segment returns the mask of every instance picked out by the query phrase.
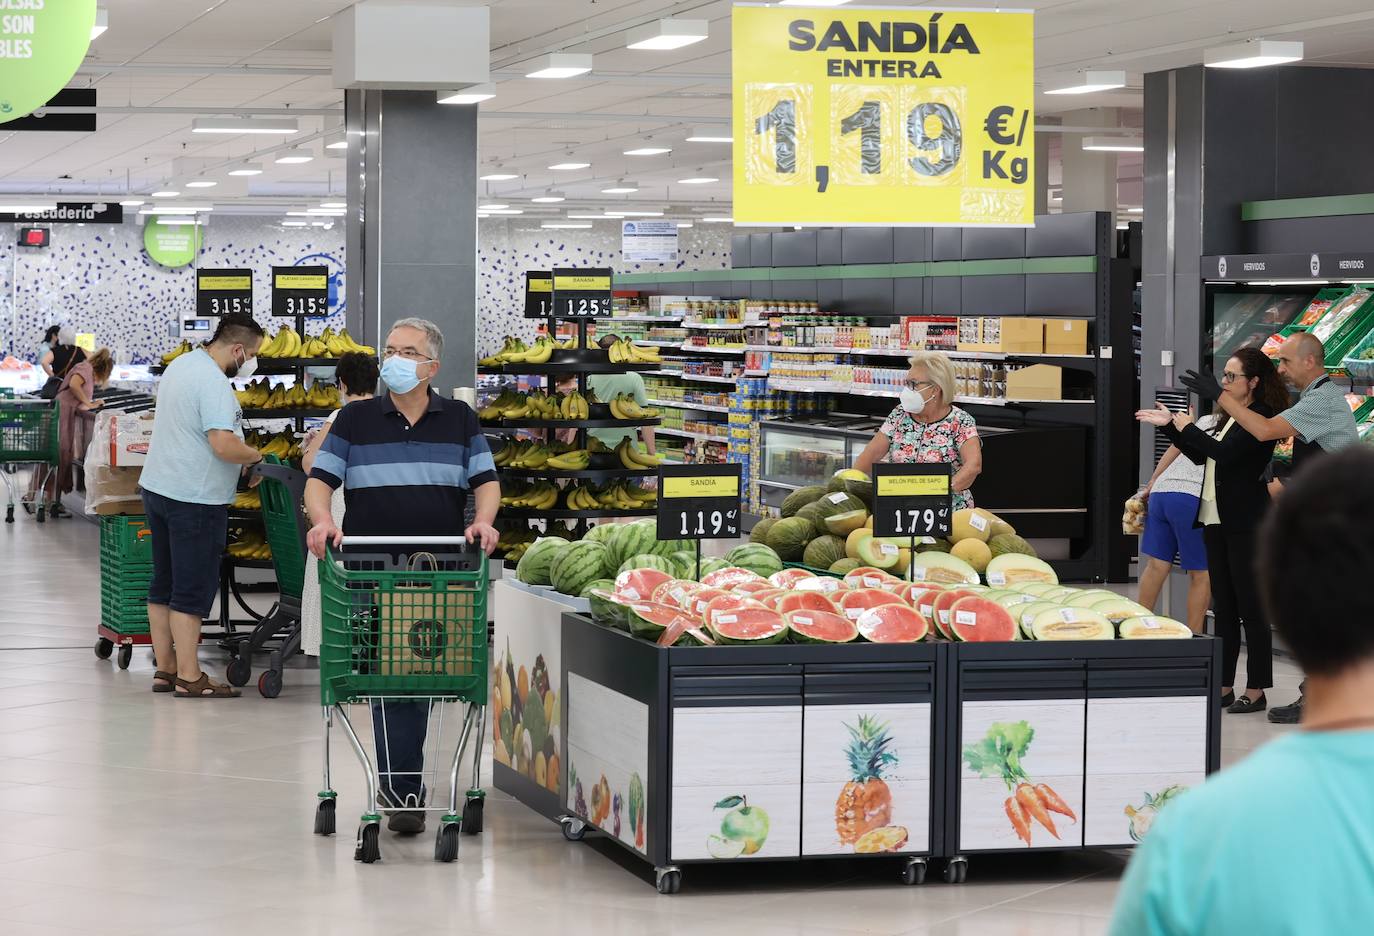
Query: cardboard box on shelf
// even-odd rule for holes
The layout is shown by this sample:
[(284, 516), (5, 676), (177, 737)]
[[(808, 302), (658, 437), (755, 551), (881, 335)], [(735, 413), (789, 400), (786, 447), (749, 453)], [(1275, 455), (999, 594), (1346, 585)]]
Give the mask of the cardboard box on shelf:
[(152, 412), (132, 414), (117, 414), (111, 416), (109, 429), (110, 445), (109, 463), (111, 467), (142, 466), (145, 462), (153, 431), (154, 419)]
[(1046, 319), (1044, 325), (1044, 352), (1053, 354), (1074, 355), (1087, 355), (1088, 325), (1087, 319)]
[(1039, 353), (1044, 350), (1045, 321), (1039, 318), (1020, 316), (994, 316), (970, 317), (960, 319), (958, 350), (970, 352)]
[(1006, 372), (1006, 398), (1014, 400), (1056, 400), (1063, 399), (1063, 369), (1057, 365), (1035, 364)]

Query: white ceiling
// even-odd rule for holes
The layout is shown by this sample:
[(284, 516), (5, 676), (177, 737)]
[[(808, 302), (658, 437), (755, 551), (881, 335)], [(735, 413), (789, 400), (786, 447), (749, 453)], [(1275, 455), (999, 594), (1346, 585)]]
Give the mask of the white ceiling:
[[(555, 187), (569, 195), (569, 204), (606, 205), (618, 198), (599, 194), (609, 180), (625, 177), (640, 183), (640, 193), (621, 198), (647, 207), (729, 205), (730, 146), (683, 142), (696, 123), (729, 121), (729, 0), (490, 0), (497, 97), (481, 106), (481, 151), (484, 169), (497, 165), (522, 177), (509, 183), (484, 183), (492, 200), (520, 201)], [(95, 44), (72, 87), (98, 87), (101, 107), (131, 108), (131, 112), (100, 113), (96, 134), (7, 132), (0, 124), (0, 193), (143, 194), (170, 181), (185, 181), (172, 161), (186, 157), (221, 164), (279, 144), (278, 138), (191, 135), (192, 117), (234, 107), (277, 117), (285, 107), (302, 112), (300, 141), (338, 126), (343, 98), (330, 79), (331, 16), (349, 4), (342, 0), (106, 0), (111, 27)], [(1197, 63), (1206, 47), (1258, 37), (1302, 40), (1309, 64), (1374, 66), (1374, 8), (1364, 0), (1105, 0), (1024, 0), (1014, 5), (1035, 9), (1037, 81), (1043, 90), (1081, 68), (1125, 68), (1132, 88), (1087, 97), (1036, 96), (1042, 119), (1085, 107), (1119, 107), (1123, 123), (1139, 125), (1141, 76), (1146, 72)], [(315, 141), (315, 162), (295, 167), (267, 165), (267, 173), (233, 189), (220, 168), (209, 173), (222, 184), (198, 194), (246, 205), (280, 204), (342, 191), (344, 162)], [(672, 53), (625, 50), (624, 29), (670, 15), (710, 20), (712, 38)], [(596, 53), (593, 75), (561, 81), (524, 79), (525, 65), (550, 50)], [(1139, 158), (1119, 161), (1123, 204), (1138, 204)], [(593, 166), (586, 171), (554, 173), (545, 168), (571, 150)], [(622, 151), (651, 140), (674, 151), (657, 157), (624, 157)], [(691, 175), (718, 176), (717, 184), (681, 186), (675, 180)], [(862, 6), (935, 7), (901, 0), (869, 0)], [(995, 8), (993, 0), (957, 0), (960, 7)]]

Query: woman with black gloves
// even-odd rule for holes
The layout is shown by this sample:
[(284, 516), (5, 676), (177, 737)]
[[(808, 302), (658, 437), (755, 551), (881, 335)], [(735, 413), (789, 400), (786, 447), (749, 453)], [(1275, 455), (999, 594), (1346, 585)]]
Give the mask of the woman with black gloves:
[[(1222, 705), (1235, 714), (1263, 711), (1268, 704), (1263, 690), (1272, 685), (1272, 635), (1264, 615), (1254, 571), (1258, 531), (1271, 498), (1263, 478), (1273, 454), (1274, 441), (1259, 441), (1229, 417), (1225, 417), (1211, 433), (1199, 429), (1188, 414), (1172, 414), (1161, 403), (1157, 409), (1139, 411), (1136, 419), (1160, 427), (1172, 443), (1192, 462), (1204, 465), (1204, 477), (1196, 525), (1202, 527), (1211, 579), (1216, 630), (1223, 642)], [(1227, 362), (1222, 378), (1222, 391), (1242, 405), (1267, 417), (1288, 406), (1288, 393), (1273, 363), (1255, 347), (1238, 350)], [(1247, 686), (1244, 695), (1237, 699), (1233, 690), (1243, 625), (1247, 648)]]

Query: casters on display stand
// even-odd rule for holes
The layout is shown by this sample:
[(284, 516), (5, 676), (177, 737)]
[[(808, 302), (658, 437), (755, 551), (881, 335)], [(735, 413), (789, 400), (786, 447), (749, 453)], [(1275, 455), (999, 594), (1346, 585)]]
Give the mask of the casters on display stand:
[(317, 808), (314, 827), (314, 834), (324, 836), (330, 836), (334, 834), (336, 829), (336, 800), (332, 797), (320, 799)]
[(677, 894), (681, 888), (681, 871), (678, 867), (655, 868), (656, 878), (656, 887), (659, 893), (665, 895)]
[(359, 827), (354, 859), (363, 863), (375, 863), (380, 857), (379, 835), (380, 831), (380, 820), (365, 820)]
[(563, 836), (570, 842), (581, 841), (585, 835), (587, 827), (585, 822), (579, 818), (572, 816), (560, 816), (559, 821)]
[(916, 885), (923, 884), (926, 878), (927, 866), (926, 858), (908, 858), (902, 870), (902, 882), (906, 885)]
[(460, 838), (460, 830), (463, 824), (454, 817), (446, 816), (437, 833), (434, 856), (436, 861), (450, 863), (456, 860), (459, 852)]
[(246, 686), (251, 677), (251, 661), (245, 654), (231, 658), (225, 669), (227, 682), (236, 687)]
[(949, 860), (944, 870), (944, 882), (953, 884), (965, 882), (967, 867), (967, 860), (962, 857), (954, 857)]
[(133, 644), (124, 644), (120, 646), (117, 656), (117, 664), (119, 669), (125, 670), (130, 666), (133, 650)]
[(475, 791), (469, 790), (465, 801), (461, 821), (462, 833), (469, 835), (479, 835), (483, 830), (483, 816), (485, 800), (485, 793), (479, 790)]
[(102, 637), (95, 642), (94, 648), (94, 652), (97, 658), (103, 660), (109, 659), (113, 652), (114, 643), (110, 640)]

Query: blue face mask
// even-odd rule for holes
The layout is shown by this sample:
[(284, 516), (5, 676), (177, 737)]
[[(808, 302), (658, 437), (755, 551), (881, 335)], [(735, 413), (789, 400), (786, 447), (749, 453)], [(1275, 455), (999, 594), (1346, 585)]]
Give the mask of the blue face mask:
[(380, 375), (382, 380), (390, 390), (399, 394), (405, 394), (415, 389), (421, 381), (417, 373), (418, 362), (398, 355), (394, 355), (384, 361), (381, 368)]

